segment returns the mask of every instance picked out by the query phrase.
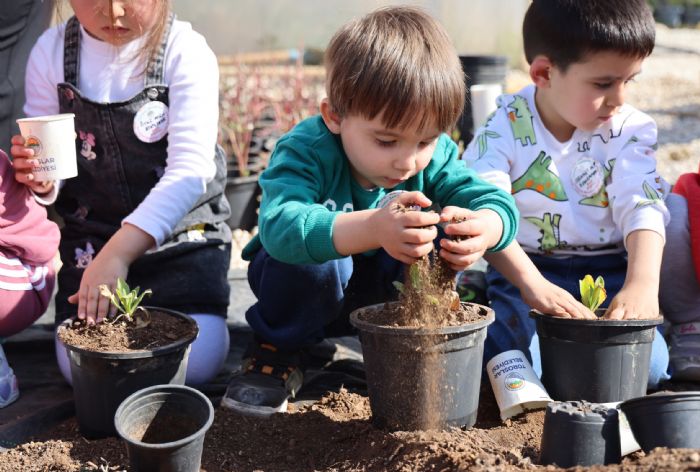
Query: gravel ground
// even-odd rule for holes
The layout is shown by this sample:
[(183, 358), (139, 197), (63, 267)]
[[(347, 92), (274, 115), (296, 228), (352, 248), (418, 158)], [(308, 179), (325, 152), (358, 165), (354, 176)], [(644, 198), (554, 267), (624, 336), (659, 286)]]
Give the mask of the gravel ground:
[[(654, 52), (644, 63), (642, 72), (629, 88), (627, 99), (629, 103), (646, 112), (656, 120), (659, 130), (658, 169), (665, 179), (673, 184), (682, 173), (698, 171), (700, 160), (700, 29), (670, 29), (662, 25), (657, 25), (657, 40)], [(248, 264), (240, 259), (240, 250), (250, 239), (250, 233), (236, 229), (234, 236), (232, 259), (232, 267), (245, 268)], [(530, 80), (524, 72), (513, 71), (509, 75), (507, 88), (515, 91)]]
[(659, 130), (659, 149), (657, 155), (660, 173), (672, 184), (683, 173), (697, 171), (700, 160), (700, 29), (670, 29), (662, 25), (658, 25), (656, 46), (652, 55), (645, 61), (642, 72), (631, 86), (627, 98), (629, 103), (651, 115), (656, 120)]

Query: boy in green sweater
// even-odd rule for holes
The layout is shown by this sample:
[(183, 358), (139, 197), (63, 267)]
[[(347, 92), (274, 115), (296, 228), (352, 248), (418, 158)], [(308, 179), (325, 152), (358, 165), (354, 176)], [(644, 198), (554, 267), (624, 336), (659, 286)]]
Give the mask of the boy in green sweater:
[[(287, 398), (298, 391), (302, 383), (303, 349), (323, 339), (339, 326), (346, 326), (347, 313), (358, 307), (389, 300), (397, 295), (391, 282), (402, 279), (402, 267), (431, 252), (441, 223), (447, 236), (464, 236), (458, 242), (447, 237), (439, 239), (439, 254), (456, 270), (463, 270), (488, 251), (500, 251), (511, 243), (517, 231), (518, 214), (510, 195), (481, 180), (459, 160), (457, 147), (447, 135), (463, 109), (465, 89), (463, 70), (446, 33), (437, 22), (418, 9), (393, 6), (376, 11), (341, 28), (332, 39), (325, 55), (327, 97), (320, 103), (321, 114), (301, 122), (277, 143), (269, 168), (259, 177), (263, 192), (259, 220), (259, 233), (244, 250), (243, 257), (251, 261), (247, 276), (258, 301), (245, 314), (256, 338), (247, 353), (243, 368), (232, 380), (221, 404), (244, 413), (263, 415), (286, 410)], [(399, 212), (396, 205), (440, 208), (440, 212), (417, 211)], [(564, 293), (544, 283), (542, 291), (553, 290), (556, 298)]]

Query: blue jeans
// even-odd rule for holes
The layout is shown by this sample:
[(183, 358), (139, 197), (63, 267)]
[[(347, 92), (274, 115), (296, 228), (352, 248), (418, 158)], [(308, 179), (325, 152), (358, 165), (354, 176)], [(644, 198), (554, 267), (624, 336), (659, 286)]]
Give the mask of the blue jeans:
[(252, 290), (258, 300), (246, 313), (246, 319), (257, 337), (282, 349), (295, 350), (311, 345), (330, 335), (347, 334), (351, 329), (346, 316), (355, 309), (396, 298), (398, 293), (392, 283), (402, 279), (403, 264), (389, 256), (384, 250), (377, 250), (372, 256), (356, 255), (317, 264), (294, 265), (281, 262), (271, 257), (264, 249), (260, 249), (248, 267), (248, 279)]
[[(530, 309), (523, 301), (517, 288), (511, 284), (495, 269), (489, 267), (486, 276), (488, 284), (487, 294), (496, 315), (495, 322), (488, 327), (484, 356), (484, 365), (494, 356), (502, 352), (513, 349), (522, 350), (530, 360), (537, 375), (541, 377), (541, 362), (538, 339), (535, 328), (535, 321), (528, 316)], [(579, 281), (587, 274), (604, 276), (608, 299), (602, 306), (606, 307), (622, 287), (626, 275), (627, 261), (623, 255), (577, 256), (558, 258), (530, 255), (530, 257), (546, 279), (571, 293), (575, 298), (579, 299)], [(667, 372), (669, 360), (668, 348), (660, 330), (653, 340), (648, 387), (656, 388), (660, 381), (670, 378)]]

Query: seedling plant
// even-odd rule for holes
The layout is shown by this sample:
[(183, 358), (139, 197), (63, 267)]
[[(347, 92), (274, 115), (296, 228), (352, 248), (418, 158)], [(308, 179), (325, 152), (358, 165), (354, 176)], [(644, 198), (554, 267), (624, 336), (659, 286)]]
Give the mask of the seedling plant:
[(140, 287), (137, 287), (132, 290), (123, 279), (118, 278), (116, 289), (113, 293), (105, 283), (99, 286), (101, 295), (109, 299), (111, 303), (116, 309), (118, 313), (112, 320), (113, 324), (123, 318), (129, 323), (135, 325), (136, 328), (145, 328), (150, 322), (150, 314), (146, 308), (140, 306), (141, 302), (146, 295), (151, 295), (152, 291), (147, 289), (140, 293)]

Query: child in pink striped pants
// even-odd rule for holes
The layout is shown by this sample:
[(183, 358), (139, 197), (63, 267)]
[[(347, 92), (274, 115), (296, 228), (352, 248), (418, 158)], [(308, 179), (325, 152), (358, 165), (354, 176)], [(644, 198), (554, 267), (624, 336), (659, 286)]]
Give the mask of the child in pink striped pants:
[[(45, 312), (52, 294), (55, 280), (54, 258), (57, 251), (60, 234), (56, 224), (47, 219), (46, 210), (36, 202), (33, 196), (26, 187), (15, 180), (12, 165), (6, 154), (0, 150), (0, 339), (17, 333), (29, 326)], [(10, 367), (0, 343), (0, 408), (8, 405), (17, 399), (19, 394), (16, 377)]]

